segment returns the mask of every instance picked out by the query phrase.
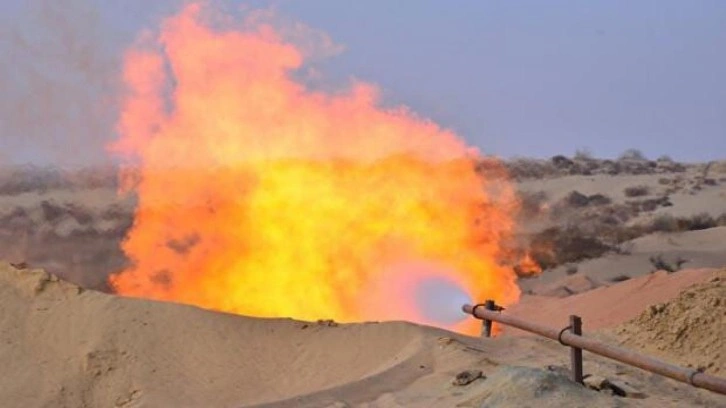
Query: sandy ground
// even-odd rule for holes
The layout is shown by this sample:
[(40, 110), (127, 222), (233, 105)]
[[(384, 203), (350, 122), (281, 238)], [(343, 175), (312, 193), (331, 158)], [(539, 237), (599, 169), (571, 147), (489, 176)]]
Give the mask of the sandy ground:
[[(615, 176), (598, 174), (590, 176), (578, 175), (551, 178), (523, 180), (517, 184), (519, 190), (523, 192), (545, 194), (547, 204), (551, 206), (562, 200), (574, 190), (586, 195), (601, 194), (613, 199), (613, 203), (624, 203), (667, 196), (672, 206), (658, 208), (651, 212), (643, 213), (628, 223), (643, 223), (661, 214), (670, 214), (677, 217), (705, 213), (717, 217), (726, 212), (726, 172), (723, 165), (710, 166), (709, 170), (704, 173), (706, 165), (694, 165), (685, 172), (677, 173), (633, 175), (619, 175)], [(526, 231), (534, 231), (556, 224), (556, 222), (539, 220), (523, 226)], [(624, 193), (628, 187), (645, 186), (648, 191), (644, 196), (629, 197)], [(714, 184), (704, 183), (705, 178), (711, 180)]]
[[(469, 338), (432, 328), (397, 322), (341, 325), (316, 324), (280, 319), (257, 319), (208, 311), (188, 306), (124, 298), (82, 289), (39, 270), (21, 270), (6, 264), (0, 266), (0, 306), (3, 312), (0, 322), (0, 362), (10, 375), (0, 376), (0, 405), (23, 407), (231, 407), (264, 406), (292, 407), (357, 406), (370, 407), (491, 406), (512, 407), (535, 403), (539, 406), (719, 406), (725, 399), (589, 355), (586, 359), (586, 372), (626, 381), (648, 396), (644, 399), (614, 397), (573, 385), (558, 374), (566, 364), (568, 352), (557, 343), (528, 336), (507, 335), (492, 339)], [(560, 325), (565, 312), (582, 313), (588, 329), (624, 323), (644, 304), (666, 300), (690, 284), (707, 279), (713, 271), (695, 270), (642, 278), (563, 299), (552, 298), (548, 306), (527, 310), (527, 301), (512, 312)], [(481, 370), (486, 377), (465, 386), (454, 386), (451, 381), (463, 370)], [(619, 307), (611, 307), (615, 296)]]
[(711, 374), (723, 376), (726, 371), (726, 343), (724, 339), (726, 326), (726, 270), (722, 270), (707, 281), (693, 286), (680, 293), (678, 297), (666, 302), (653, 304), (637, 317), (617, 328), (615, 332), (627, 346), (638, 348), (658, 357), (666, 359), (676, 364), (697, 368)]
[[(572, 265), (562, 265), (534, 278), (520, 280), (520, 286), (525, 291), (542, 295), (561, 296), (568, 295), (567, 291), (562, 291), (562, 287), (570, 287), (575, 293), (610, 284), (614, 280), (644, 276), (653, 272), (654, 268), (650, 261), (651, 257), (661, 255), (667, 260), (672, 261), (679, 258), (687, 260), (683, 267), (692, 268), (714, 268), (726, 265), (726, 227), (718, 227), (705, 230), (674, 233), (666, 233), (652, 234), (627, 242), (627, 254), (609, 253), (602, 257), (583, 261)], [(578, 269), (575, 275), (568, 275), (568, 269), (573, 266)], [(583, 285), (586, 280), (592, 283)]]
[(603, 286), (577, 294), (561, 298), (547, 296), (525, 295), (518, 304), (510, 308), (509, 312), (523, 318), (532, 319), (544, 324), (556, 327), (567, 325), (569, 315), (574, 314), (582, 317), (584, 330), (594, 330), (613, 326), (636, 317), (650, 305), (664, 302), (677, 296), (684, 288), (709, 279), (713, 273), (713, 269), (682, 270), (672, 274), (662, 271), (607, 286)]

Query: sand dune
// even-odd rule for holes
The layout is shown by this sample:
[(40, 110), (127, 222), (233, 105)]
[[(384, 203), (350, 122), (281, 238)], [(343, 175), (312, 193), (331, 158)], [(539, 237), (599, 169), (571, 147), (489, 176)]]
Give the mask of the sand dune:
[[(0, 386), (5, 401), (13, 401), (19, 406), (130, 406), (137, 399), (143, 399), (145, 406), (228, 406), (277, 400), (315, 390), (353, 382), (390, 370), (412, 358), (420, 351), (421, 328), (405, 323), (348, 325), (334, 327), (283, 320), (255, 319), (206, 311), (192, 307), (121, 298), (80, 289), (40, 271), (17, 270), (5, 265), (0, 272), (0, 287), (3, 310), (1, 362), (16, 375), (3, 377)], [(385, 386), (395, 387), (398, 383), (392, 382)]]

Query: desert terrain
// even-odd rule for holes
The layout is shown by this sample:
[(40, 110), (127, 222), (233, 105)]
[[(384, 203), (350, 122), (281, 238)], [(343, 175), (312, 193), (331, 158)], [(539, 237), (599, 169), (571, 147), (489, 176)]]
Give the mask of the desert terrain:
[[(472, 407), (571, 406), (718, 407), (726, 405), (725, 397), (585, 353), (585, 373), (625, 385), (626, 395), (583, 387), (567, 380), (569, 351), (555, 342), (507, 329), (492, 339), (465, 336), (437, 328), (402, 322), (367, 322), (347, 324), (286, 319), (263, 319), (216, 312), (186, 305), (121, 297), (111, 293), (106, 279), (128, 263), (119, 246), (133, 222), (135, 196), (119, 195), (115, 168), (62, 170), (53, 168), (4, 168), (0, 173), (0, 287), (0, 362), (11, 375), (0, 377), (0, 406), (45, 407), (288, 407)], [(520, 302), (504, 312), (563, 328), (570, 314), (582, 315), (585, 333), (678, 364), (726, 377), (726, 183), (726, 162), (684, 164), (665, 158), (649, 160), (633, 150), (617, 160), (601, 160), (586, 156), (510, 160), (506, 164), (520, 198), (519, 231), (512, 249), (528, 251), (543, 273), (519, 269)]]

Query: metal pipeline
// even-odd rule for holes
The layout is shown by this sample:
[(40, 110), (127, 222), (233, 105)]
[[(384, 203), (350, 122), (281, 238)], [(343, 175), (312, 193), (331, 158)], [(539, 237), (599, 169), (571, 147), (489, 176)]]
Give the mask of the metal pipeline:
[(553, 328), (530, 322), (496, 311), (486, 310), (483, 305), (467, 305), (462, 306), (463, 311), (485, 321), (493, 321), (537, 334), (562, 343), (564, 345), (575, 347), (624, 363), (700, 388), (726, 395), (726, 379), (706, 374), (700, 371), (677, 366), (619, 347), (609, 345), (588, 337), (573, 334), (565, 330)]

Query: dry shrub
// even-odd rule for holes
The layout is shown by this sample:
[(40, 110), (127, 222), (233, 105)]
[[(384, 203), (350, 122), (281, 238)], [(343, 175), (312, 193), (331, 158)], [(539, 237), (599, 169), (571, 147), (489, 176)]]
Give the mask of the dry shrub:
[(574, 158), (576, 160), (585, 161), (594, 160), (593, 154), (587, 149), (577, 149), (575, 153)]
[(648, 233), (647, 229), (639, 225), (628, 226), (624, 226), (614, 226), (602, 229), (599, 233), (603, 242), (609, 245), (614, 246), (618, 245), (624, 242), (630, 241), (647, 234)]
[(0, 216), (0, 231), (6, 231), (13, 235), (17, 235), (22, 231), (32, 231), (35, 226), (35, 222), (26, 209), (20, 206), (16, 206), (10, 211)]
[(698, 230), (702, 230), (717, 227), (718, 225), (715, 219), (709, 214), (704, 212), (704, 213), (697, 214), (690, 218), (683, 218), (679, 219), (679, 222), (682, 223), (683, 230), (693, 231)]
[(517, 159), (513, 159), (506, 163), (506, 167), (511, 177), (518, 180), (527, 179), (540, 179), (557, 174), (557, 170), (550, 162), (534, 159), (519, 158)]
[(103, 166), (87, 167), (71, 172), (66, 175), (66, 178), (73, 187), (81, 189), (118, 188), (118, 168), (108, 165), (110, 166)]
[(45, 192), (51, 190), (76, 188), (80, 189), (99, 188), (117, 188), (117, 168), (110, 166), (89, 167), (78, 169), (68, 170), (55, 167), (38, 167), (30, 165), (0, 169), (0, 195), (15, 195), (32, 192)]
[(689, 261), (680, 257), (675, 260), (671, 262), (666, 261), (661, 254), (649, 257), (650, 264), (654, 267), (654, 272), (656, 271), (663, 270), (672, 273), (680, 270), (683, 264)]
[(625, 188), (624, 193), (626, 197), (636, 197), (645, 196), (649, 194), (650, 190), (648, 186), (640, 185), (638, 186), (632, 186)]
[(567, 275), (573, 275), (577, 273), (579, 269), (578, 269), (577, 265), (571, 265), (567, 267), (566, 272)]
[(69, 185), (58, 169), (50, 168), (40, 168), (33, 166), (14, 167), (0, 173), (0, 195), (16, 195), (31, 192), (42, 192), (53, 189), (65, 188)]
[(589, 204), (589, 200), (587, 196), (577, 191), (573, 191), (564, 199), (564, 203), (569, 207), (579, 208), (587, 206)]
[(635, 201), (630, 201), (627, 203), (634, 211), (638, 213), (643, 212), (650, 212), (655, 210), (660, 207), (669, 207), (673, 205), (668, 196), (663, 196), (661, 197), (648, 199)]
[(88, 225), (92, 223), (94, 219), (93, 212), (89, 209), (80, 205), (71, 203), (59, 204), (52, 200), (45, 200), (40, 203), (41, 210), (45, 221), (53, 225), (69, 217), (74, 219), (81, 225)]
[(597, 194), (591, 195), (588, 197), (590, 205), (594, 205), (599, 206), (608, 205), (612, 203), (612, 199), (602, 194)]
[(549, 228), (534, 236), (531, 242), (531, 253), (536, 262), (545, 269), (550, 268), (567, 263), (572, 263), (587, 259), (596, 258), (611, 250), (612, 247), (604, 243), (597, 237), (589, 234), (578, 226), (574, 225), (563, 227), (555, 227)]
[(722, 161), (714, 162), (713, 163), (710, 167), (710, 171), (717, 173), (726, 173), (726, 160)]
[(558, 169), (567, 169), (571, 168), (574, 164), (573, 160), (570, 159), (565, 156), (561, 155), (555, 155), (557, 156), (553, 156), (550, 160), (554, 166)]
[(669, 214), (664, 214), (655, 218), (646, 229), (650, 232), (664, 232), (668, 233), (690, 231), (702, 230), (726, 225), (726, 214), (723, 214), (717, 218), (712, 217), (709, 213), (700, 213), (689, 217), (675, 217)]
[(715, 179), (710, 178), (706, 178), (704, 179), (703, 180), (703, 184), (707, 186), (716, 186), (718, 185), (718, 181)]
[(62, 219), (66, 213), (65, 209), (60, 205), (56, 204), (54, 201), (43, 200), (40, 205), (43, 215), (44, 220), (49, 223), (54, 224)]
[(624, 161), (622, 160), (641, 161), (646, 161), (647, 159), (643, 153), (640, 150), (636, 149), (628, 149), (619, 156), (619, 160)]
[(527, 218), (530, 218), (538, 216), (543, 212), (547, 199), (547, 195), (544, 191), (530, 192), (519, 192), (520, 211), (520, 215)]
[[(573, 191), (553, 206), (552, 215), (556, 218), (567, 216), (570, 220), (574, 210), (583, 210), (588, 213), (587, 218), (593, 216), (597, 217), (600, 213), (605, 214), (609, 212), (609, 205), (613, 202), (610, 198), (601, 194), (595, 194), (588, 196), (577, 191)], [(581, 213), (582, 211), (577, 212)]]
[(504, 163), (511, 176), (517, 180), (530, 179), (538, 179), (555, 176), (608, 174), (607, 175), (629, 174), (633, 175), (678, 173), (686, 171), (686, 166), (673, 161), (669, 158), (662, 158), (657, 161), (647, 160), (639, 151), (626, 152), (619, 160), (595, 159), (588, 152), (578, 151), (572, 159), (562, 155), (557, 155), (547, 160), (543, 160), (524, 158), (518, 158)]
[(612, 200), (608, 197), (604, 195), (600, 194), (595, 194), (588, 196), (581, 193), (577, 191), (572, 191), (564, 200), (565, 204), (570, 207), (579, 208), (589, 206), (601, 206), (611, 204)]
[(608, 225), (618, 225), (626, 222), (639, 214), (638, 208), (628, 204), (622, 204), (618, 203), (599, 208), (593, 213), (589, 214), (585, 214), (586, 218), (582, 221), (594, 220), (593, 219), (600, 223)]
[(67, 213), (73, 218), (81, 225), (87, 225), (91, 224), (94, 220), (94, 216), (92, 211), (88, 208), (80, 205), (74, 204), (67, 204), (66, 209)]
[(651, 232), (676, 232), (680, 231), (680, 225), (677, 218), (669, 214), (662, 214), (653, 219), (649, 227)]

